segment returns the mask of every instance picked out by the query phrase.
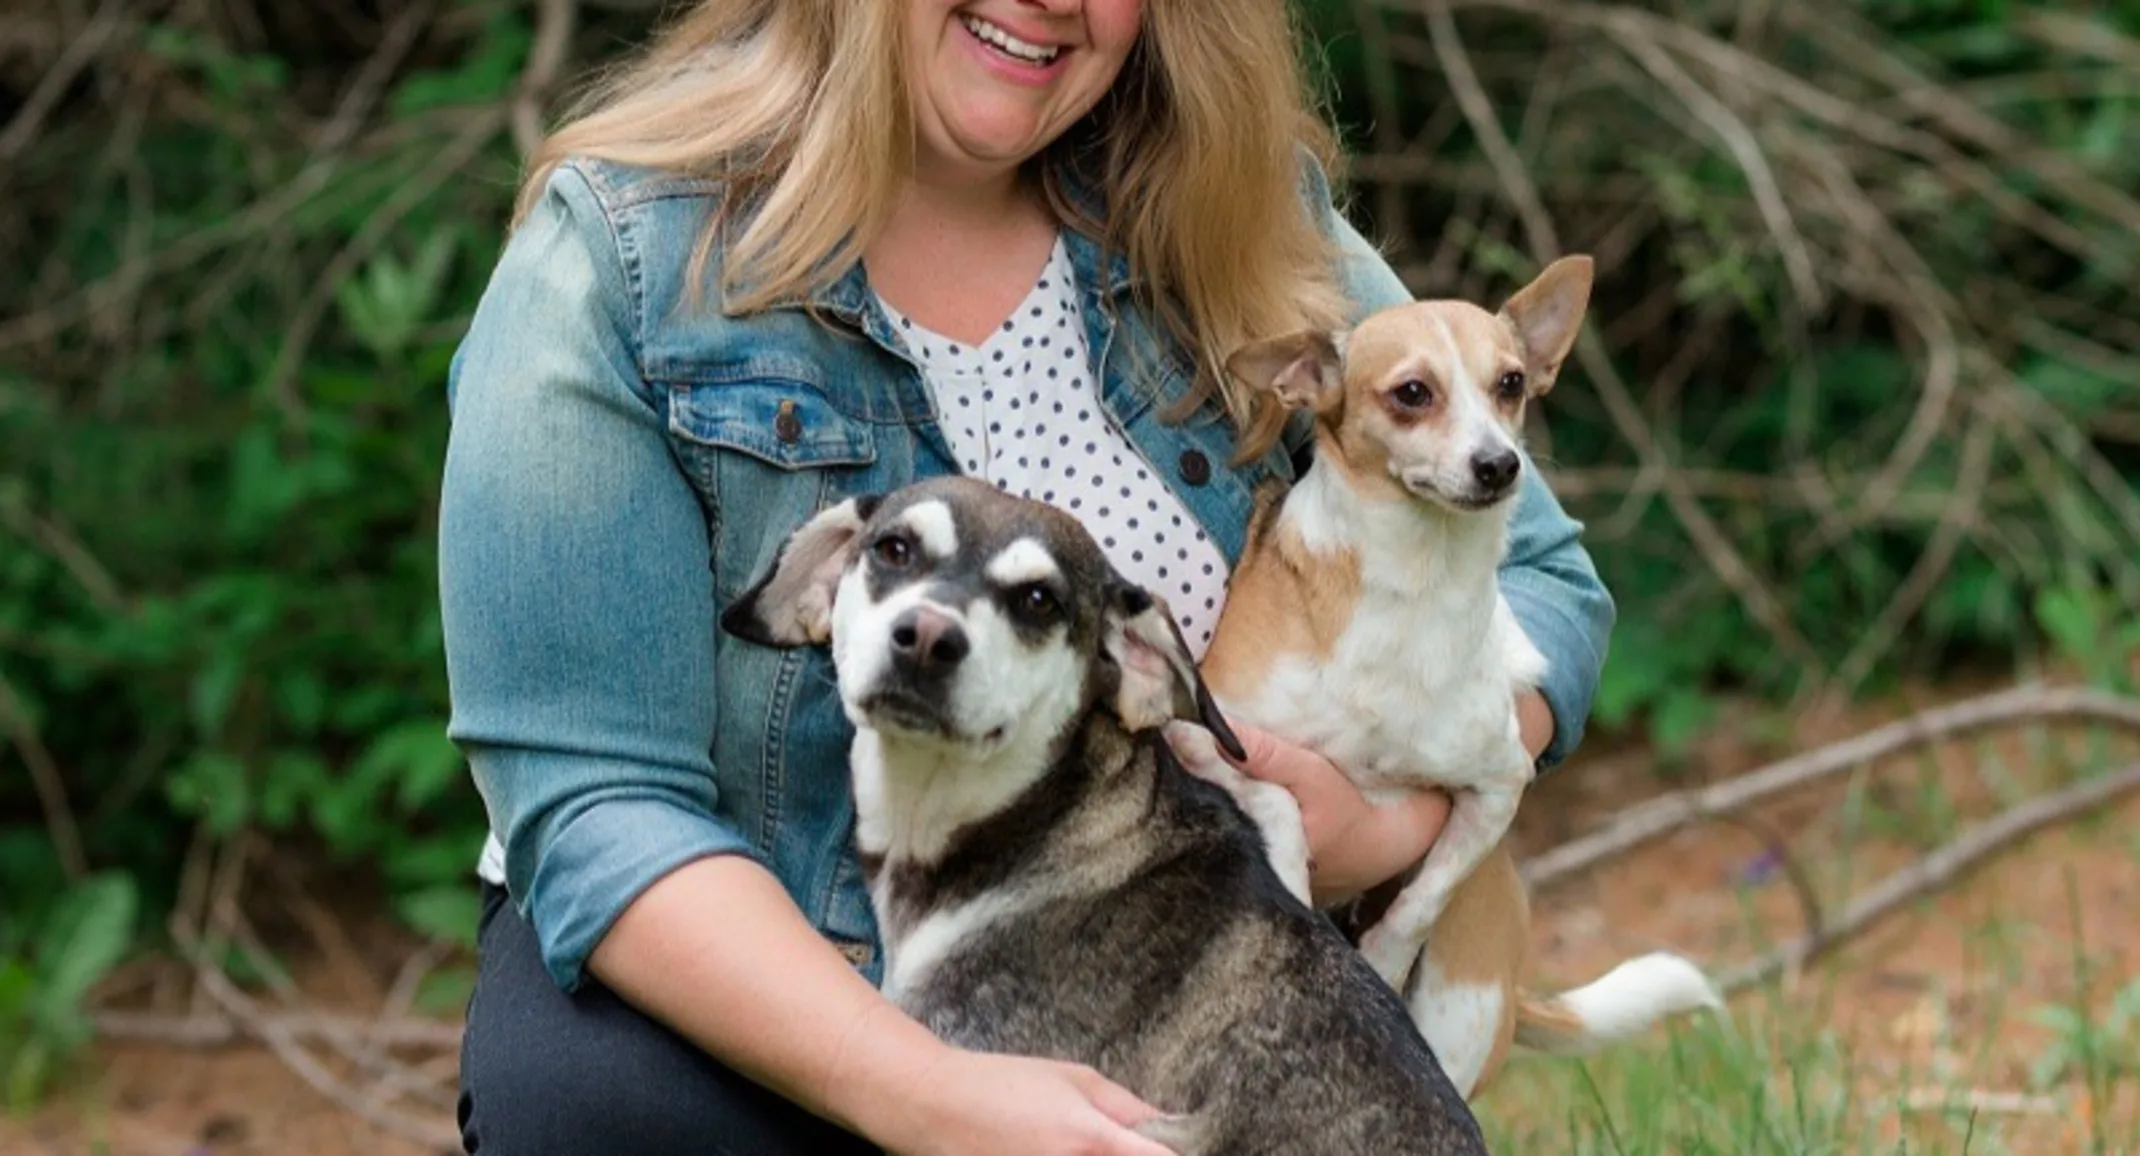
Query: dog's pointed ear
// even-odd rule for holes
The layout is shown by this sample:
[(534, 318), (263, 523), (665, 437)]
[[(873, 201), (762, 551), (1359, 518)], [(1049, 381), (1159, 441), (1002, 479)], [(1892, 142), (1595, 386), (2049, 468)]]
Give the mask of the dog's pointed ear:
[(1309, 408), (1321, 413), (1342, 398), (1342, 366), (1341, 343), (1344, 335), (1315, 330), (1304, 330), (1289, 335), (1250, 343), (1234, 352), (1226, 361), (1227, 371), (1252, 389), (1269, 389), (1289, 408)]
[(822, 511), (789, 536), (764, 574), (720, 614), (721, 628), (739, 638), (769, 646), (792, 647), (826, 642), (830, 638), (832, 605), (840, 581), (859, 548), (861, 532), (881, 501), (881, 494), (852, 497)]
[(1121, 671), (1113, 709), (1125, 728), (1133, 732), (1162, 727), (1177, 719), (1198, 722), (1211, 732), (1223, 750), (1236, 759), (1246, 758), (1245, 751), (1203, 681), (1187, 645), (1164, 602), (1140, 587), (1118, 580), (1108, 615), (1106, 649)]
[(1501, 316), (1510, 326), (1524, 352), (1533, 396), (1542, 395), (1551, 387), (1579, 335), (1593, 285), (1595, 264), (1589, 256), (1575, 255), (1552, 262), (1535, 280), (1513, 295), (1502, 308)]

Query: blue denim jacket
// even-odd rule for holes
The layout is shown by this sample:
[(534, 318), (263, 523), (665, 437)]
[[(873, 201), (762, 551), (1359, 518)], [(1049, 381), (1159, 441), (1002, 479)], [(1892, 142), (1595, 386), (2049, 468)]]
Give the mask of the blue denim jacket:
[[(452, 420), (441, 507), (441, 593), (452, 704), (450, 734), (466, 754), (504, 856), (509, 894), (536, 927), (548, 970), (562, 988), (578, 985), (586, 957), (624, 907), (662, 875), (700, 856), (742, 853), (767, 865), (803, 911), (874, 982), (882, 978), (873, 918), (850, 838), (849, 739), (826, 649), (773, 650), (719, 633), (717, 613), (770, 562), (786, 534), (830, 503), (956, 469), (922, 377), (856, 268), (800, 306), (735, 319), (685, 300), (687, 258), (720, 193), (719, 185), (592, 161), (563, 166), (506, 247), (452, 367), (448, 389)], [(1068, 237), (1106, 406), (1230, 560), (1239, 556), (1256, 483), (1293, 472), (1285, 447), (1235, 470), (1230, 425), (1212, 408), (1175, 425), (1159, 415), (1187, 387), (1187, 361), (1130, 302), (1127, 266), (1076, 234)], [(1502, 578), (1515, 613), (1553, 666), (1545, 689), (1559, 732), (1543, 763), (1557, 763), (1580, 739), (1615, 611), (1578, 539), (1579, 530), (1529, 469)], [(1333, 207), (1318, 173), (1307, 191), (1344, 248), (1347, 292), (1361, 314), (1408, 297), (1395, 275)]]

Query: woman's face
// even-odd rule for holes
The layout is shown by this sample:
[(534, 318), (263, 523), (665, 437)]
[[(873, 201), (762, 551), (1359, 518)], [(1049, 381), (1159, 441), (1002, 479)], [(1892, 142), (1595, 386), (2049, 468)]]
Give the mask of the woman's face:
[(909, 69), (918, 136), (917, 168), (924, 179), (988, 178), (1007, 172), (1041, 151), (1094, 106), (1114, 82), (1137, 39), (1142, 0), (910, 0)]

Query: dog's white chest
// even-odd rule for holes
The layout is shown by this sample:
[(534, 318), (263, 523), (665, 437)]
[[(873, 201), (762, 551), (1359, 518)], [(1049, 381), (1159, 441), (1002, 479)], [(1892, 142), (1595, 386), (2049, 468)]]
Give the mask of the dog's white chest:
[(1429, 596), (1408, 599), (1367, 595), (1330, 656), (1290, 655), (1278, 659), (1256, 693), (1245, 702), (1226, 704), (1249, 720), (1313, 746), (1342, 767), (1361, 787), (1414, 787), (1429, 783), (1458, 787), (1529, 780), (1529, 761), (1522, 751), (1514, 706), (1517, 693), (1536, 684), (1545, 664), (1496, 592), (1490, 599), (1439, 599)]

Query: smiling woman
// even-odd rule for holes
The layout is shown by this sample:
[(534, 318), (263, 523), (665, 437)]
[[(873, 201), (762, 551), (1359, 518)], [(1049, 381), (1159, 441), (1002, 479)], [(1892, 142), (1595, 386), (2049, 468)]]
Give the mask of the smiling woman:
[[(1118, 571), (1169, 599), (1192, 646), (1220, 608), (1261, 484), (1292, 478), (1302, 445), (1275, 399), (1224, 374), (1228, 353), (1261, 336), (1334, 328), (1405, 297), (1401, 284), (1330, 202), (1330, 135), (1310, 106), (1284, 0), (706, 0), (687, 9), (636, 59), (602, 81), (533, 157), (512, 235), (454, 364), (441, 523), (441, 587), (455, 738), (466, 754), (495, 833), (477, 867), (489, 890), (463, 1059), (462, 1127), (469, 1152), (804, 1153), (1163, 1152), (1133, 1128), (1163, 1110), (1090, 1069), (951, 1048), (880, 995), (885, 963), (853, 837), (847, 724), (824, 649), (775, 650), (713, 628), (796, 528), (845, 499), (959, 472), (1059, 507), (1086, 525)], [(1532, 751), (1557, 762), (1580, 737), (1612, 615), (1573, 524), (1527, 469), (1503, 587), (1554, 673), (1525, 714)], [(1424, 856), (1447, 803), (1430, 794), (1372, 809), (1331, 765), (1273, 738), (1247, 767), (1307, 796), (1317, 868), (1377, 883)]]

